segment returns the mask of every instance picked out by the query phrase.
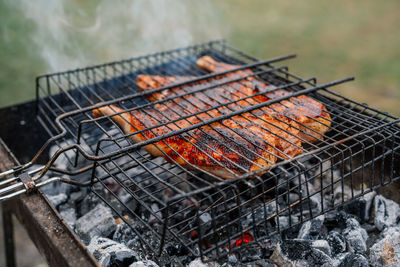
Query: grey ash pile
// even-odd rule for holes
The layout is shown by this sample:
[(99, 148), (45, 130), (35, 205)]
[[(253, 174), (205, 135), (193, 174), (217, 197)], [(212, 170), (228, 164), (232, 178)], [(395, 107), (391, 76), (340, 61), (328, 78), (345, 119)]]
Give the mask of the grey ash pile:
[[(185, 255), (185, 249), (178, 244), (166, 246), (166, 249), (173, 261), (165, 259), (160, 265), (169, 266), (246, 266), (250, 264), (265, 266), (317, 266), (400, 266), (400, 208), (398, 204), (372, 192), (346, 205), (340, 209), (315, 218), (294, 229), (288, 230), (266, 242), (264, 248), (246, 248), (246, 256), (240, 258), (232, 253), (225, 262), (215, 262), (204, 265), (197, 259), (189, 255)], [(50, 201), (57, 209), (63, 218), (88, 247), (88, 250), (92, 253), (102, 266), (158, 266), (153, 259), (140, 245), (140, 241), (133, 231), (102, 202), (91, 194), (84, 188), (78, 188), (63, 184), (52, 184), (43, 189)], [(148, 233), (147, 238), (151, 239), (152, 234)]]
[[(140, 237), (124, 221), (129, 221), (145, 240), (146, 243), (154, 243), (156, 248), (159, 241), (148, 228), (143, 228), (128, 215), (123, 216), (124, 220), (116, 214), (87, 188), (80, 188), (60, 183), (52, 183), (42, 189), (52, 204), (56, 207), (62, 217), (81, 239), (102, 266), (128, 266), (132, 267), (159, 266), (314, 266), (332, 266), (336, 267), (353, 266), (400, 266), (400, 208), (397, 203), (373, 192), (346, 204), (338, 209), (324, 214), (293, 228), (283, 231), (262, 242), (244, 247), (240, 254), (231, 254), (219, 262), (202, 263), (200, 259), (190, 254), (182, 244), (170, 242), (164, 246), (164, 252), (161, 258), (151, 254), (141, 244)], [(321, 211), (321, 203), (327, 206), (340, 202), (340, 198), (348, 198), (353, 192), (345, 185), (334, 187), (330, 192), (325, 192), (322, 200), (320, 194), (314, 194), (307, 205), (317, 214)], [(119, 197), (132, 210), (158, 232), (163, 226), (129, 196), (121, 191)], [(302, 184), (287, 184), (286, 172), (276, 168), (272, 172), (279, 175), (280, 180), (291, 188), (300, 188), (305, 185), (316, 190), (321, 186), (318, 179), (312, 180), (313, 173), (307, 174), (311, 177), (302, 177)], [(287, 188), (281, 188), (284, 192), (295, 192), (281, 195), (270, 203), (272, 213), (277, 205), (285, 206), (298, 198), (295, 191)], [(290, 220), (293, 224), (299, 221), (300, 216), (294, 208), (291, 215), (284, 213), (275, 218), (271, 225), (279, 224), (282, 229), (287, 228)], [(249, 207), (253, 216), (262, 218), (271, 211)], [(338, 173), (326, 171), (322, 182), (339, 180)], [(211, 217), (205, 211), (200, 218), (206, 226)], [(241, 222), (244, 227), (255, 219), (250, 216)], [(108, 203), (118, 202), (105, 192), (103, 197), (107, 198)], [(103, 190), (102, 185), (96, 184), (91, 190)], [(150, 205), (155, 214), (159, 206), (155, 203)], [(67, 161), (62, 158), (55, 163), (68, 165)], [(324, 170), (331, 166), (322, 166)], [(236, 244), (240, 246), (243, 240)], [(82, 181), (88, 177), (81, 177)], [(119, 207), (117, 203), (112, 207)], [(251, 237), (254, 233), (247, 233)]]

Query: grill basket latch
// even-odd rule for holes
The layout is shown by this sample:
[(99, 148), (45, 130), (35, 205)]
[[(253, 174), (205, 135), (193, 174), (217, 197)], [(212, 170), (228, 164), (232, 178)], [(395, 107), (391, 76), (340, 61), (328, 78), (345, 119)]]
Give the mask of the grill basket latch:
[(36, 191), (36, 186), (32, 178), (29, 174), (30, 173), (25, 172), (21, 174), (20, 175), (19, 177), (20, 179), (24, 185), (26, 189), (26, 193), (30, 193), (34, 191)]

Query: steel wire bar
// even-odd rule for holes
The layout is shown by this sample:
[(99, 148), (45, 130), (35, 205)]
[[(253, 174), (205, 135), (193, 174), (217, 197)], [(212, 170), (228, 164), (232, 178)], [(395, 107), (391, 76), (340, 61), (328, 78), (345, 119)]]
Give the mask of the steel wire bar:
[[(260, 62), (220, 40), (199, 45), (62, 73), (40, 76), (37, 81), (38, 119), (51, 137), (60, 135), (60, 127), (55, 122), (58, 117), (65, 131), (64, 136), (52, 142), (59, 149), (78, 144), (83, 150), (65, 155), (71, 166), (92, 166), (92, 191), (107, 204), (139, 237), (143, 246), (149, 249), (153, 255), (165, 253), (164, 247), (179, 242), (192, 254), (210, 260), (223, 258), (232, 253), (243, 253), (245, 247), (254, 245), (328, 211), (399, 178), (400, 138), (399, 120), (395, 117), (351, 100), (336, 93), (329, 88), (330, 84), (319, 86), (314, 78), (304, 79), (290, 72), (287, 66), (275, 66), (293, 55)], [(266, 119), (266, 107), (277, 115), (279, 108), (300, 107), (294, 97), (305, 95), (323, 104), (330, 118), (318, 122), (329, 127), (329, 132), (311, 141), (307, 138), (316, 134), (315, 130), (284, 113), (274, 124)], [(214, 165), (230, 173), (235, 178), (226, 180), (189, 162), (165, 140), (176, 135), (212, 160)], [(243, 128), (251, 122), (250, 115), (257, 119), (254, 125), (270, 136), (279, 139), (284, 135), (297, 138), (285, 142), (303, 152), (294, 157), (276, 150), (274, 146), (269, 150), (254, 141), (255, 134), (249, 131), (245, 134), (229, 126), (228, 120)], [(157, 123), (131, 133), (124, 132), (112, 118), (127, 112), (144, 114)], [(268, 93), (288, 90), (290, 95), (265, 102), (256, 99), (266, 91), (244, 96), (239, 89), (250, 79), (257, 79), (270, 87)], [(140, 93), (136, 78), (142, 74), (190, 78), (174, 85), (167, 85)], [(206, 54), (217, 61), (238, 66), (235, 70), (209, 74), (196, 66), (196, 60)], [(233, 143), (237, 137), (248, 145), (242, 150), (229, 146), (223, 154), (211, 145), (198, 139), (195, 130), (215, 142), (222, 140)], [(267, 168), (258, 165), (260, 171), (250, 172), (228, 157), (228, 152), (257, 165), (248, 155), (258, 156), (270, 164)], [(101, 106), (113, 104), (124, 110), (94, 119), (92, 111)], [(150, 144), (154, 145), (163, 157), (156, 158), (141, 148)], [(156, 92), (168, 92), (167, 98), (151, 101), (147, 98)], [(146, 137), (144, 141), (135, 144), (130, 137), (141, 134)], [(122, 197), (125, 193), (137, 205), (135, 210)], [(232, 95), (212, 95), (211, 92), (224, 89)], [(240, 77), (231, 74), (251, 69), (252, 72)], [(156, 129), (167, 128), (167, 134), (158, 135)], [(186, 166), (178, 165), (174, 154), (181, 158)], [(278, 158), (274, 163), (262, 155), (271, 155)], [(151, 234), (156, 243), (148, 242), (146, 232)], [(288, 126), (304, 135), (299, 136), (290, 131)], [(228, 162), (236, 171), (226, 167), (221, 161)], [(308, 121), (317, 122), (316, 118), (308, 116)], [(167, 147), (172, 153), (165, 152), (161, 146)], [(275, 132), (269, 127), (276, 127), (280, 132)], [(145, 133), (151, 133), (153, 137), (147, 137)], [(347, 186), (350, 193), (346, 195)]]

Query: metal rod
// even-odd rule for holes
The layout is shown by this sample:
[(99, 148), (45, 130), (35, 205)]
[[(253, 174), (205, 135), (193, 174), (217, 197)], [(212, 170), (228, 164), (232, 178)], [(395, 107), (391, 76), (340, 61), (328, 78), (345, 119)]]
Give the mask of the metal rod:
[[(206, 79), (212, 78), (229, 73), (242, 70), (248, 68), (264, 65), (278, 61), (289, 59), (296, 57), (297, 56), (293, 54), (291, 55), (282, 56), (266, 60), (248, 64), (243, 65), (237, 68), (218, 73), (209, 74), (201, 76), (197, 78), (187, 81), (151, 90), (145, 92), (137, 93), (131, 95), (118, 98), (114, 99), (110, 101), (106, 101), (101, 104), (96, 106), (97, 107), (105, 106), (114, 103), (130, 99), (134, 97), (147, 95), (153, 93), (173, 88), (179, 86), (186, 85), (200, 81)], [(64, 118), (93, 109), (93, 106), (84, 108), (77, 107), (80, 109), (71, 112), (67, 112), (60, 116), (56, 118), (56, 124), (61, 131), (61, 133), (51, 138), (45, 143), (34, 157), (30, 162), (26, 164), (21, 166), (16, 170), (9, 170), (0, 174), (0, 178), (13, 173), (17, 171), (21, 171), (31, 166), (37, 159), (42, 153), (49, 144), (65, 135), (67, 131), (60, 122)], [(76, 101), (70, 96), (69, 92), (68, 94), (72, 101)], [(52, 75), (45, 75), (46, 79)], [(87, 159), (87, 155), (85, 152), (84, 155)], [(44, 168), (47, 172), (48, 167)], [(44, 172), (41, 173), (44, 174)]]
[[(288, 97), (280, 97), (275, 99), (258, 104), (224, 115), (216, 117), (204, 122), (199, 123), (165, 134), (156, 137), (145, 141), (139, 142), (135, 144), (128, 147), (123, 148), (116, 152), (112, 152), (101, 157), (111, 157), (116, 155), (120, 153), (131, 151), (139, 147), (142, 147), (148, 144), (154, 143), (163, 139), (189, 131), (219, 121), (257, 109), (261, 108), (280, 101), (287, 99)], [(298, 96), (316, 91), (326, 87), (329, 87), (343, 83), (354, 80), (354, 77), (350, 77), (348, 78), (342, 79), (327, 83), (311, 88), (301, 90), (290, 95), (289, 97), (295, 97)]]
[(16, 266), (15, 250), (14, 241), (14, 230), (12, 216), (11, 211), (9, 211), (5, 205), (1, 204), (0, 203), (2, 210), (2, 224), (3, 222), (4, 246), (5, 254), (6, 266), (12, 267)]

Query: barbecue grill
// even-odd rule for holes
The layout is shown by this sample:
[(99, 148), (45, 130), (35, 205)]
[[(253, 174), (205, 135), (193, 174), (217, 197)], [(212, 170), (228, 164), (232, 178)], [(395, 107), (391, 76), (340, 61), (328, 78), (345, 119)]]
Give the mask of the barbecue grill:
[[(40, 76), (36, 81), (36, 124), (30, 127), (40, 128), (49, 137), (29, 162), (2, 173), (0, 199), (7, 199), (26, 192), (31, 193), (47, 183), (60, 182), (87, 187), (113, 211), (139, 238), (141, 244), (151, 258), (161, 263), (168, 261), (169, 247), (178, 244), (182, 246), (184, 253), (202, 257), (203, 261), (222, 260), (234, 252), (241, 258), (249, 246), (263, 248), (274, 235), (279, 234), (394, 181), (399, 178), (400, 119), (351, 100), (332, 91), (330, 87), (352, 80), (348, 78), (324, 84), (318, 84), (315, 78), (303, 79), (289, 72), (288, 67), (277, 65), (295, 56), (291, 55), (260, 61), (230, 46), (223, 41), (213, 41), (207, 43), (131, 59), (71, 71)], [(224, 120), (302, 95), (307, 95), (325, 106), (331, 118), (329, 131), (312, 142), (303, 139), (302, 153), (294, 157), (284, 158), (266, 168), (239, 174), (228, 180), (197, 168), (184, 168), (167, 155), (155, 158), (145, 151), (143, 147), (178, 135), (189, 140), (193, 130), (217, 123), (224, 124)], [(122, 131), (110, 116), (93, 118), (93, 109), (114, 104), (128, 111), (142, 111), (194, 93), (203, 93), (219, 86), (232, 87), (233, 81), (239, 83), (250, 77), (256, 77), (273, 86), (272, 90), (290, 90), (291, 94), (235, 110), (217, 117), (210, 117), (199, 123), (175, 130), (138, 143), (132, 142), (129, 134)], [(193, 75), (191, 80), (145, 92), (139, 92), (136, 77), (140, 74), (175, 76)], [(218, 61), (241, 66), (232, 70), (210, 74), (196, 67), (196, 59), (207, 54)], [(150, 93), (167, 91), (178, 86), (188, 89), (184, 95), (172, 95), (163, 100), (151, 102), (144, 97)], [(223, 75), (250, 68), (254, 73), (243, 77), (195, 87), (197, 82), (214, 80)], [(228, 99), (210, 110), (249, 100), (249, 96), (236, 100)], [(177, 121), (163, 119), (160, 124), (141, 131), (150, 131)], [(199, 111), (180, 118), (180, 120), (199, 115)], [(130, 206), (122, 195), (127, 196), (136, 204)], [(350, 187), (351, 195), (345, 194), (344, 187)], [(39, 167), (31, 168), (36, 163), (45, 163)], [(59, 161), (64, 161), (68, 164), (60, 167)], [(49, 177), (48, 172), (60, 175)], [(325, 201), (328, 194), (332, 201)]]

